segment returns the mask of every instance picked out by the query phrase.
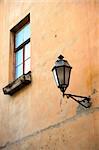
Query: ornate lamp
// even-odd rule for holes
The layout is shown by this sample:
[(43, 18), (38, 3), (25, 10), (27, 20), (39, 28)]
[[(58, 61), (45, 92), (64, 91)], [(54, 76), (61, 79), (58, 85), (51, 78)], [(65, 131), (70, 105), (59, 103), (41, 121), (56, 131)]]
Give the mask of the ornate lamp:
[(68, 97), (66, 98), (70, 98), (70, 97), (81, 105), (85, 107), (85, 108), (89, 108), (91, 106), (90, 97), (81, 96), (70, 94), (65, 94), (65, 92), (67, 88), (69, 85), (70, 76), (72, 67), (69, 65), (68, 61), (67, 61), (62, 58), (64, 58), (61, 54), (58, 58), (58, 59), (55, 63), (55, 65), (52, 70), (55, 81), (57, 86), (61, 91), (63, 93), (63, 97), (66, 96)]

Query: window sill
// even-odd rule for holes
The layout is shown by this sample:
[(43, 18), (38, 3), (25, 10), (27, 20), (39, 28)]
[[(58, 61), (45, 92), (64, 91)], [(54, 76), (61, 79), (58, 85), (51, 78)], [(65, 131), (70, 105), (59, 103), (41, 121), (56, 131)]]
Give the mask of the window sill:
[(13, 81), (3, 88), (4, 95), (5, 94), (12, 95), (18, 91), (22, 88), (31, 83), (31, 71), (28, 72), (28, 73), (21, 76), (15, 80)]

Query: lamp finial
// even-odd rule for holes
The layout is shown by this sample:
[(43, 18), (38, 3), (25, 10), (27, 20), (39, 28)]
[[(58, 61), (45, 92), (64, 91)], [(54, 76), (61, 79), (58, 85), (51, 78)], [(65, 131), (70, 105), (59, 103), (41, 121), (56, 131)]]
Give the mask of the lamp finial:
[(65, 57), (61, 55), (60, 54), (58, 58), (62, 60), (62, 59)]

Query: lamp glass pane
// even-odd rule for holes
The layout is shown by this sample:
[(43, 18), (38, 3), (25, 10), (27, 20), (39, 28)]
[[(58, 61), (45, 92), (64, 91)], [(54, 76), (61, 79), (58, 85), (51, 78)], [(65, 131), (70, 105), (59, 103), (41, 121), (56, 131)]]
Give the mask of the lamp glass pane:
[(58, 66), (57, 71), (59, 82), (60, 85), (64, 84), (64, 66), (60, 67), (59, 68)]
[(53, 72), (54, 78), (57, 86), (59, 86), (58, 79), (56, 71), (56, 69), (54, 69)]
[(70, 74), (71, 69), (69, 67), (65, 67), (65, 84), (68, 85), (69, 84)]

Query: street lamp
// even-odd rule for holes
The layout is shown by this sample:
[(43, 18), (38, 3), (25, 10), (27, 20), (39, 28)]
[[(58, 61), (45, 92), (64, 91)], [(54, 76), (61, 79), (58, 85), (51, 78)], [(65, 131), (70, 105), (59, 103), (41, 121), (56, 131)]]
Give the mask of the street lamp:
[(67, 61), (62, 58), (64, 58), (61, 54), (58, 58), (58, 59), (55, 63), (54, 67), (52, 69), (53, 75), (57, 86), (61, 91), (63, 93), (63, 97), (66, 96), (67, 98), (71, 98), (77, 102), (81, 105), (86, 108), (89, 108), (91, 106), (90, 97), (81, 96), (70, 94), (66, 94), (65, 92), (67, 88), (69, 85), (70, 76), (72, 67), (69, 65), (68, 61)]

